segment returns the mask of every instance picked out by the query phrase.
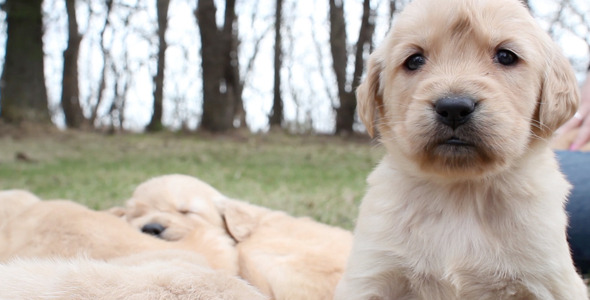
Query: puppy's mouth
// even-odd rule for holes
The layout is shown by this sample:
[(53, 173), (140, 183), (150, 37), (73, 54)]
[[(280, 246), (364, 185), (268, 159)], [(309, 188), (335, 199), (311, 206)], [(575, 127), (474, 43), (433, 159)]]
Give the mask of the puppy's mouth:
[(454, 130), (446, 126), (442, 126), (436, 127), (428, 133), (430, 136), (421, 152), (422, 156), (420, 162), (423, 169), (439, 172), (440, 171), (447, 175), (452, 174), (478, 174), (484, 170), (484, 166), (494, 162), (496, 155), (493, 148), (488, 145), (490, 134), (476, 123), (465, 124)]
[(460, 147), (474, 147), (475, 145), (471, 142), (461, 138), (454, 136), (440, 142), (441, 145), (446, 145)]
[(432, 142), (426, 151), (429, 152), (436, 157), (448, 159), (449, 157), (453, 157), (455, 159), (469, 159), (473, 158), (475, 154), (481, 152), (481, 142), (476, 138), (471, 138), (467, 135), (454, 134), (450, 135), (444, 135), (444, 134)]

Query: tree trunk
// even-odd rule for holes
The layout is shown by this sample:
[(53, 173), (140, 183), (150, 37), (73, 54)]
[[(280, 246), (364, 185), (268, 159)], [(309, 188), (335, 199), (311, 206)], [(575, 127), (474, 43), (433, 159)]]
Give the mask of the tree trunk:
[(4, 5), (7, 13), (7, 34), (5, 63), (1, 79), (2, 85), (2, 92), (1, 99), (2, 109), (1, 116), (4, 121), (11, 123), (17, 123), (23, 121), (31, 121), (45, 123), (51, 123), (48, 107), (47, 92), (44, 77), (44, 58), (42, 38), (43, 34), (43, 28), (41, 6), (43, 0), (6, 0)]
[(364, 0), (363, 5), (363, 15), (358, 39), (356, 43), (355, 52), (354, 72), (352, 75), (352, 80), (348, 81), (346, 71), (348, 59), (345, 25), (344, 11), (343, 2), (336, 4), (334, 0), (330, 0), (330, 43), (333, 60), (333, 69), (336, 76), (340, 105), (336, 109), (336, 134), (347, 134), (352, 132), (355, 119), (356, 101), (355, 90), (359, 85), (364, 66), (364, 53), (369, 50), (364, 47), (370, 46), (374, 29), (374, 21), (372, 17), (373, 12), (370, 7), (370, 0)]
[(70, 128), (80, 128), (84, 120), (84, 118), (79, 99), (78, 70), (78, 60), (79, 48), (82, 38), (78, 31), (78, 26), (76, 16), (76, 0), (66, 0), (66, 4), (68, 23), (68, 42), (67, 47), (63, 54), (64, 58), (62, 86), (61, 106), (64, 113), (66, 126)]
[(389, 0), (389, 15), (388, 28), (391, 28), (393, 21), (394, 15), (397, 10), (397, 5), (396, 0)]
[(235, 13), (235, 0), (233, 1), (226, 1), (226, 5), (225, 24), (231, 24), (231, 26), (223, 28), (229, 40), (229, 51), (225, 75), (224, 73), (225, 81), (229, 84), (231, 95), (228, 95), (232, 98), (230, 100), (233, 111), (231, 121), (231, 128), (242, 127), (246, 127), (245, 112), (242, 99), (243, 85), (240, 74), (240, 67), (238, 54), (239, 42), (239, 30), (237, 22), (237, 17)]
[(352, 89), (349, 93), (353, 94), (343, 101), (340, 101), (344, 110), (342, 113), (343, 117), (341, 129), (340, 131), (352, 132), (356, 107), (356, 90), (360, 83), (364, 68), (365, 62), (365, 54), (369, 54), (372, 50), (372, 39), (375, 26), (374, 20), (375, 16), (375, 12), (370, 8), (370, 0), (364, 0), (363, 5), (363, 12), (361, 25), (355, 49), (355, 61), (352, 82)]
[(348, 61), (346, 34), (346, 26), (344, 16), (344, 10), (343, 3), (336, 4), (336, 0), (330, 0), (329, 3), (330, 11), (329, 15), (330, 19), (330, 45), (333, 61), (333, 69), (336, 79), (339, 98), (342, 98), (342, 95), (346, 93), (346, 69)]
[(240, 73), (240, 67), (238, 57), (238, 49), (239, 43), (237, 30), (232, 37), (232, 46), (231, 50), (232, 56), (232, 62), (230, 63), (232, 80), (235, 83), (236, 87), (234, 90), (234, 101), (233, 108), (234, 106), (233, 120), (239, 124), (238, 127), (241, 128), (247, 128), (246, 117), (246, 113), (243, 105), (242, 96), (243, 89), (244, 85), (244, 81)]
[(158, 37), (159, 41), (157, 68), (157, 72), (154, 78), (154, 87), (155, 85), (154, 95), (153, 112), (151, 120), (146, 129), (152, 132), (163, 129), (162, 119), (163, 109), (163, 92), (164, 82), (165, 60), (165, 53), (167, 48), (167, 44), (165, 38), (168, 23), (167, 20), (168, 11), (170, 0), (157, 0)]
[[(346, 24), (344, 16), (344, 6), (343, 1), (337, 4), (335, 0), (330, 0), (330, 43), (333, 61), (333, 68), (336, 78), (338, 93), (339, 105), (336, 109), (336, 122), (335, 133), (340, 134), (352, 130), (352, 125), (347, 114), (351, 108), (346, 106), (350, 104), (352, 88), (347, 87), (347, 80), (346, 71), (348, 60), (346, 33)], [(352, 121), (354, 123), (354, 114)], [(354, 98), (352, 101), (356, 101)]]
[(234, 30), (235, 14), (235, 0), (226, 0), (224, 23), (222, 30), (218, 29), (215, 17), (216, 8), (213, 0), (198, 0), (196, 15), (200, 30), (203, 80), (203, 111), (200, 129), (213, 132), (223, 132), (234, 128), (234, 121), (236, 98), (241, 92), (239, 76), (233, 64), (237, 64), (237, 46), (233, 44), (237, 38)]
[(275, 15), (275, 37), (274, 60), (274, 89), (273, 105), (270, 117), (269, 118), (269, 124), (271, 128), (276, 127), (281, 127), (283, 118), (283, 102), (281, 96), (281, 78), (282, 56), (281, 30), (282, 18), (282, 6), (283, 0), (276, 0)]

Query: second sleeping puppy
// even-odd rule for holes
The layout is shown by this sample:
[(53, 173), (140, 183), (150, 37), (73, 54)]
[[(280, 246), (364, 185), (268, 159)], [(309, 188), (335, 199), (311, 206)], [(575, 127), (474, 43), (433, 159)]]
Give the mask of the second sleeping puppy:
[(168, 240), (182, 239), (188, 232), (202, 226), (202, 221), (224, 230), (236, 241), (240, 275), (273, 299), (284, 300), (322, 300), (332, 298), (335, 287), (343, 272), (352, 242), (352, 235), (348, 231), (316, 222), (308, 218), (297, 218), (280, 211), (276, 211), (228, 198), (206, 183), (196, 178), (184, 175), (172, 174), (153, 178), (139, 185), (123, 210), (124, 218), (138, 229)]
[(95, 259), (109, 259), (134, 254), (140, 252), (173, 249), (184, 249), (199, 253), (204, 256), (211, 267), (233, 274), (237, 274), (237, 254), (234, 241), (226, 235), (224, 231), (214, 226), (204, 223), (185, 235), (184, 239), (172, 243), (163, 241), (140, 233), (124, 221), (110, 214), (91, 210), (77, 203), (63, 200), (37, 201), (27, 206), (9, 219), (0, 230), (0, 261), (6, 261), (17, 257), (26, 258), (75, 257), (82, 255)]

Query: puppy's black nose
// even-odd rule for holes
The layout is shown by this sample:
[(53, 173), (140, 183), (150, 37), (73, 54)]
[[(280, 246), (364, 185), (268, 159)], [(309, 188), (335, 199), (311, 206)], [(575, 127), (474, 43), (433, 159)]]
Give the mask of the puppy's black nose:
[(475, 102), (472, 98), (464, 97), (457, 96), (455, 97), (445, 97), (440, 99), (436, 101), (435, 106), (435, 110), (437, 114), (438, 120), (442, 123), (449, 126), (454, 129), (468, 121), (470, 118), (472, 113), (475, 109)]
[(156, 236), (159, 236), (166, 228), (162, 225), (158, 223), (147, 223), (149, 224), (145, 224), (141, 229), (142, 232), (148, 234)]

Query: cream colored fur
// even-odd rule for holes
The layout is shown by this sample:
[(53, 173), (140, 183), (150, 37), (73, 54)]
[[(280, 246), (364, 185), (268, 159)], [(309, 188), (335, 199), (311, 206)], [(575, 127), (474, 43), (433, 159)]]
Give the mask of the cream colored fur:
[[(382, 45), (371, 55), (366, 79), (358, 89), (359, 115), (371, 133), (377, 128), (387, 154), (368, 179), (369, 189), (362, 202), (354, 236), (352, 253), (344, 276), (338, 285), (335, 300), (373, 299), (553, 299), (568, 300), (587, 299), (586, 287), (573, 266), (565, 234), (567, 222), (564, 206), (570, 186), (561, 173), (547, 141), (556, 129), (572, 116), (579, 100), (574, 73), (565, 58), (518, 0), (413, 0), (399, 16)], [(434, 103), (445, 96), (461, 96), (476, 99), (476, 108), (468, 122), (453, 130), (438, 122)], [(510, 50), (519, 57), (516, 65), (502, 65), (494, 58), (500, 49)], [(415, 54), (422, 54), (427, 60), (417, 71), (405, 67), (406, 59)], [(444, 142), (457, 135), (470, 146), (457, 146)]]
[(352, 237), (351, 233), (342, 229), (322, 224), (307, 218), (297, 218), (290, 216), (283, 212), (271, 210), (239, 201), (232, 200), (224, 204), (223, 211), (229, 233), (237, 240), (237, 247), (239, 255), (240, 275), (273, 299), (285, 300), (289, 299), (314, 300), (332, 299), (336, 285), (342, 276), (352, 243)]
[(25, 210), (29, 206), (41, 200), (35, 195), (28, 191), (14, 189), (16, 190), (4, 190), (0, 191), (0, 231), (3, 226), (6, 223), (16, 215)]
[(195, 228), (207, 223), (219, 228), (223, 228), (223, 221), (216, 207), (216, 203), (222, 199), (228, 198), (206, 183), (193, 177), (179, 174), (171, 174), (153, 178), (139, 185), (135, 190), (131, 199), (126, 202), (124, 217), (132, 226), (140, 229), (145, 225), (151, 223), (157, 223), (162, 225), (167, 229), (159, 236), (166, 240), (177, 240), (183, 238)]
[(223, 270), (230, 274), (237, 274), (237, 254), (232, 240), (224, 233), (217, 228), (206, 224), (196, 227), (181, 240), (174, 242), (166, 242), (141, 233), (121, 219), (107, 213), (94, 211), (71, 201), (57, 200), (59, 201), (40, 201), (31, 205), (8, 221), (0, 231), (0, 261), (5, 261), (17, 257), (76, 257), (82, 255), (96, 259), (109, 259), (133, 254), (144, 251), (148, 251), (172, 249), (183, 249), (196, 252), (204, 256), (213, 268)]
[[(227, 198), (207, 184), (193, 177), (173, 174), (154, 178), (140, 185), (125, 208), (124, 218), (140, 230), (147, 223), (160, 223), (167, 228), (160, 237), (171, 240), (182, 238), (188, 232), (203, 225), (194, 220), (208, 220), (209, 224), (224, 230), (228, 237), (235, 239), (239, 260), (239, 274), (273, 299), (328, 299), (332, 297), (334, 289), (343, 272), (352, 242), (352, 236), (350, 232), (316, 222), (307, 218), (296, 218), (279, 211), (274, 211), (240, 201)], [(187, 206), (194, 208), (186, 211)]]
[(202, 256), (191, 252), (175, 250), (162, 250), (164, 251), (145, 252), (106, 261), (95, 260), (85, 257), (59, 258), (42, 258), (16, 259), (4, 264), (0, 264), (0, 299), (27, 299), (31, 300), (54, 299), (124, 299), (128, 300), (185, 299), (222, 300), (247, 299), (267, 299), (246, 282), (234, 276), (210, 269)]

